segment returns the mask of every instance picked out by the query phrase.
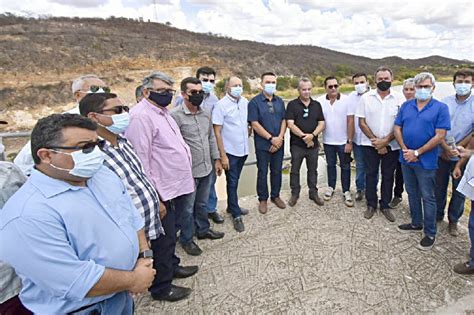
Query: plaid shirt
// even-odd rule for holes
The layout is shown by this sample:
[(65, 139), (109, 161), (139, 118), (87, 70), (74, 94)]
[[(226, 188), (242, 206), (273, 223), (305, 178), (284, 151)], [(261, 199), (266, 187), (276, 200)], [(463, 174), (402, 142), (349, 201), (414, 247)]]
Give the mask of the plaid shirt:
[(157, 192), (145, 174), (142, 164), (131, 143), (122, 137), (118, 136), (117, 141), (118, 147), (115, 147), (108, 142), (102, 150), (106, 155), (104, 164), (121, 178), (125, 185), (135, 205), (139, 212), (145, 220), (145, 234), (149, 240), (154, 240), (158, 238), (160, 234), (165, 234), (161, 222), (159, 215), (159, 208), (160, 200)]

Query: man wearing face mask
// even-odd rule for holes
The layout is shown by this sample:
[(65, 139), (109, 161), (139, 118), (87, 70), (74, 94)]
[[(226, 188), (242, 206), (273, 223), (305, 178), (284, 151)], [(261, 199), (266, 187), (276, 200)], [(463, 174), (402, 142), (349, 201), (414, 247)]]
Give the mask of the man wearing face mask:
[(242, 96), (243, 90), (242, 80), (235, 76), (229, 78), (226, 83), (226, 94), (216, 105), (212, 115), (212, 120), (217, 144), (223, 169), (225, 170), (227, 198), (227, 212), (230, 212), (233, 218), (233, 223), (234, 229), (238, 232), (243, 232), (245, 229), (241, 215), (248, 215), (248, 210), (240, 207), (238, 201), (238, 195), (237, 191), (241, 173), (249, 152), (248, 139), (248, 102), (246, 98)]
[[(89, 93), (94, 93), (98, 91), (106, 92), (110, 92), (110, 88), (95, 74), (89, 74), (78, 77), (74, 80), (71, 85), (72, 94), (76, 102), (76, 106), (69, 110), (64, 113), (79, 114), (79, 107), (78, 103), (83, 97)], [(34, 165), (31, 152), (31, 144), (29, 140), (15, 158), (14, 162), (22, 171), (25, 175), (29, 176)]]
[(398, 226), (399, 231), (403, 233), (424, 232), (424, 236), (417, 247), (422, 250), (428, 250), (432, 248), (435, 242), (436, 234), (436, 203), (435, 192), (436, 170), (438, 166), (438, 152), (440, 143), (450, 128), (449, 111), (445, 104), (438, 101), (431, 96), (435, 87), (435, 77), (430, 73), (424, 72), (415, 76), (414, 80), (415, 88), (415, 99), (406, 101), (402, 106), (395, 122), (395, 136), (403, 151), (399, 154), (408, 197), (411, 217), (411, 223), (403, 224)]
[(378, 199), (377, 194), (377, 185), (379, 168), (381, 165), (381, 189), (380, 210), (387, 220), (394, 222), (395, 218), (390, 209), (389, 204), (392, 198), (394, 176), (394, 172), (397, 164), (400, 146), (395, 139), (393, 131), (395, 118), (401, 105), (404, 101), (402, 95), (390, 88), (393, 77), (393, 73), (389, 68), (383, 67), (379, 67), (374, 74), (377, 90), (372, 90), (362, 96), (355, 115), (359, 118), (359, 125), (363, 133), (361, 140), (363, 148), (366, 167), (366, 191), (367, 209), (364, 214), (365, 219), (371, 219), (376, 212)]
[[(214, 92), (216, 81), (216, 72), (213, 68), (206, 66), (199, 68), (196, 73), (196, 78), (200, 81), (202, 85), (202, 89), (204, 93), (203, 101), (201, 105), (202, 108), (208, 110), (212, 113), (215, 105), (218, 101), (218, 99)], [(182, 95), (177, 95), (174, 105), (176, 107), (184, 105), (184, 99)]]
[(192, 157), (192, 171), (196, 186), (195, 192), (190, 195), (189, 198), (183, 199), (183, 212), (181, 218), (181, 223), (180, 244), (187, 253), (191, 255), (199, 255), (203, 252), (193, 240), (193, 235), (196, 234), (198, 239), (209, 239), (213, 240), (223, 238), (225, 233), (213, 231), (210, 227), (207, 210), (207, 205), (212, 178), (215, 171), (220, 175), (222, 171), (222, 167), (213, 130), (210, 111), (201, 107), (204, 96), (201, 81), (195, 78), (189, 77), (182, 80), (181, 85), (181, 91), (184, 102), (183, 106), (176, 108), (171, 111), (171, 115), (175, 120), (180, 129), (184, 139), (190, 148)]
[(286, 130), (285, 107), (283, 100), (279, 97), (275, 95), (277, 83), (277, 78), (275, 74), (271, 72), (266, 72), (261, 75), (261, 83), (263, 91), (252, 99), (249, 103), (248, 108), (248, 119), (255, 133), (254, 137), (258, 171), (257, 178), (257, 191), (259, 203), (259, 212), (263, 214), (267, 213), (268, 209), (267, 201), (269, 196), (268, 191), (268, 170), (270, 167), (270, 180), (271, 186), (270, 199), (278, 208), (283, 209), (287, 207), (280, 197), (281, 184), (282, 180), (282, 166), (284, 154), (284, 135)]
[(175, 286), (171, 286), (171, 281), (179, 266), (180, 259), (175, 255), (176, 239), (176, 233), (181, 227), (180, 219), (182, 214), (184, 201), (191, 196), (195, 189), (194, 179), (192, 173), (192, 164), (191, 151), (182, 136), (178, 126), (166, 107), (171, 103), (175, 91), (172, 88), (175, 81), (165, 73), (156, 71), (143, 79), (143, 99), (130, 112), (130, 122), (124, 136), (132, 143), (142, 163), (145, 173), (157, 191), (161, 200), (165, 205), (167, 214), (162, 220), (167, 236), (165, 245), (160, 240), (151, 242), (151, 247), (165, 257), (172, 257), (171, 260), (160, 261), (160, 265), (155, 264), (157, 275), (150, 290), (153, 298), (157, 300), (177, 300), (189, 296), (190, 289)]
[[(460, 70), (455, 73), (453, 77), (453, 82), (456, 93), (443, 99), (443, 102), (447, 104), (449, 109), (451, 120), (451, 130), (447, 132), (446, 138), (441, 143), (441, 150), (438, 162), (439, 166), (436, 177), (437, 221), (439, 222), (443, 221), (445, 214), (445, 209), (447, 202), (447, 191), (451, 175), (459, 159), (456, 155), (458, 154), (457, 150), (453, 150), (454, 146), (466, 147), (473, 133), (474, 123), (474, 103), (471, 91), (473, 84), (473, 79), (474, 73), (470, 70)], [(452, 178), (452, 195), (448, 207), (448, 233), (453, 236), (458, 236), (457, 224), (464, 211), (465, 196), (457, 190), (460, 181), (460, 177), (457, 179)], [(447, 139), (454, 139), (453, 143), (447, 144)]]
[(10, 264), (21, 278), (23, 286), (20, 296), (22, 303), (32, 312), (42, 314), (95, 314), (133, 314), (133, 301), (130, 293), (144, 293), (152, 283), (155, 273), (148, 253), (149, 249), (143, 228), (144, 222), (134, 205), (125, 186), (115, 174), (103, 165), (104, 155), (99, 148), (104, 143), (98, 140), (95, 123), (79, 115), (71, 114), (55, 114), (39, 120), (32, 132), (31, 143), (35, 167), (26, 183), (8, 200), (0, 214), (0, 259)]
[[(129, 118), (128, 107), (124, 106), (116, 94), (106, 93), (96, 93), (85, 96), (80, 102), (80, 113), (98, 124), (97, 134), (107, 142), (101, 149), (105, 154), (104, 165), (116, 173), (122, 180), (139, 212), (145, 220), (145, 230), (147, 239), (152, 242), (154, 250), (153, 257), (157, 271), (165, 268), (166, 264), (171, 264), (174, 254), (161, 250), (169, 243), (168, 239), (175, 231), (174, 221), (170, 226), (169, 221), (166, 217), (166, 209), (164, 203), (160, 202), (158, 194), (153, 185), (146, 175), (141, 162), (133, 147), (129, 141), (121, 135), (129, 127)], [(191, 276), (198, 271), (198, 266), (179, 267), (174, 271), (173, 278), (183, 278)], [(171, 288), (170, 295), (164, 298), (169, 301), (176, 301), (180, 296), (173, 294), (180, 289), (172, 284), (170, 279), (169, 284)], [(165, 220), (166, 225), (162, 226), (161, 219)], [(156, 277), (162, 276), (161, 271)], [(164, 255), (164, 251), (170, 255)]]

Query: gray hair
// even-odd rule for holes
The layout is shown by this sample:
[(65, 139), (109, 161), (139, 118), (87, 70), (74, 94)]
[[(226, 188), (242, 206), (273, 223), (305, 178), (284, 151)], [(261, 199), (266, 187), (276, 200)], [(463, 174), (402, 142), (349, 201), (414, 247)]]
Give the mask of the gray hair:
[(431, 82), (434, 87), (435, 85), (435, 79), (434, 75), (428, 72), (422, 72), (418, 74), (417, 74), (414, 79), (414, 84), (417, 85), (426, 80), (426, 79), (430, 79)]
[(175, 81), (168, 75), (160, 71), (155, 71), (143, 79), (142, 84), (143, 88), (153, 88), (153, 81), (156, 79), (160, 80), (170, 85), (173, 85)]
[(297, 89), (299, 90), (301, 86), (302, 83), (308, 83), (308, 82), (312, 84), (311, 80), (310, 79), (306, 77), (302, 77), (302, 79), (301, 77), (298, 83), (298, 87)]
[(415, 85), (414, 80), (414, 78), (409, 78), (403, 81), (403, 88), (404, 88), (408, 85), (414, 86)]
[(79, 77), (73, 80), (71, 87), (73, 95), (76, 92), (81, 90), (84, 84), (87, 79), (100, 79), (97, 75), (93, 74), (88, 74)]

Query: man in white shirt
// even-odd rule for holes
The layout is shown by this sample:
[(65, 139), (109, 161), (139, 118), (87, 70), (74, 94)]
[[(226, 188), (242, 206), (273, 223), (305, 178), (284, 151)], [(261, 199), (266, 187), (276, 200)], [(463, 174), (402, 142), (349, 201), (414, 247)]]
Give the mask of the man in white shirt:
[(338, 155), (341, 171), (341, 181), (342, 189), (346, 206), (350, 207), (354, 206), (354, 202), (351, 196), (350, 189), (350, 165), (351, 159), (350, 154), (352, 150), (352, 144), (354, 132), (354, 113), (347, 102), (347, 96), (341, 94), (338, 90), (338, 83), (336, 78), (331, 76), (324, 79), (324, 85), (327, 93), (316, 100), (321, 104), (326, 126), (323, 132), (323, 141), (327, 164), (328, 182), (328, 188), (323, 197), (326, 202), (332, 198), (336, 184), (336, 180), (337, 174), (336, 169), (337, 157)]
[(404, 101), (403, 95), (391, 89), (391, 84), (393, 77), (393, 73), (389, 68), (383, 67), (379, 67), (375, 73), (375, 81), (377, 85), (377, 89), (364, 94), (361, 98), (356, 114), (359, 119), (359, 124), (363, 134), (361, 141), (364, 151), (364, 155), (366, 166), (366, 191), (367, 209), (364, 214), (365, 219), (371, 219), (377, 210), (377, 181), (380, 164), (381, 166), (381, 190), (380, 211), (390, 222), (394, 222), (395, 218), (391, 212), (389, 205), (392, 198), (394, 175), (398, 160), (400, 147), (394, 136), (394, 123), (400, 107)]

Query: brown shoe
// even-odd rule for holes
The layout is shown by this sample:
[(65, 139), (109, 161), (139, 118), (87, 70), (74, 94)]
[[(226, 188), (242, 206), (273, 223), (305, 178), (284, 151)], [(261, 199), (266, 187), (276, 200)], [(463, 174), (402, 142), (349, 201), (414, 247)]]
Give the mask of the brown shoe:
[(317, 205), (322, 206), (324, 205), (324, 200), (320, 198), (321, 197), (317, 194), (313, 196), (308, 197), (310, 198), (309, 199), (313, 200)]
[(298, 197), (293, 195), (292, 195), (289, 201), (288, 200), (288, 205), (292, 207), (295, 206), (298, 200)]
[(277, 198), (272, 198), (271, 201), (273, 203), (279, 208), (281, 209), (285, 209), (286, 208), (286, 204), (284, 202), (280, 197), (275, 197)]
[(458, 274), (467, 275), (473, 275), (474, 273), (474, 268), (471, 268), (468, 261), (467, 263), (459, 263), (454, 266), (453, 271)]
[(266, 214), (268, 210), (267, 203), (267, 201), (265, 200), (261, 200), (259, 204), (259, 212), (262, 214)]
[(448, 232), (451, 236), (456, 237), (459, 235), (457, 224), (458, 223), (453, 222), (449, 222), (448, 228)]

